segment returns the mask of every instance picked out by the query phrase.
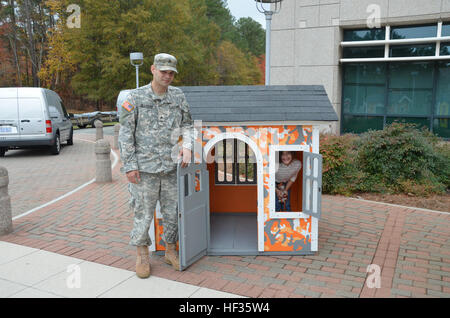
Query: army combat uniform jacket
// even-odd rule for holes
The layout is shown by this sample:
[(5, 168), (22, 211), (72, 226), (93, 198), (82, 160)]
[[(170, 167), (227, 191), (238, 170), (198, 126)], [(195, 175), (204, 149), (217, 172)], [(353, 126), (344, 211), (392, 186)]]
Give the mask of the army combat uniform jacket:
[(168, 90), (165, 95), (159, 96), (154, 93), (151, 84), (132, 90), (127, 97), (120, 110), (120, 121), (119, 144), (121, 159), (123, 163), (121, 170), (124, 173), (134, 170), (150, 173), (169, 172), (176, 169), (178, 150), (177, 144), (182, 142), (182, 147), (192, 149), (193, 123), (188, 104), (184, 94), (179, 88), (169, 86)]

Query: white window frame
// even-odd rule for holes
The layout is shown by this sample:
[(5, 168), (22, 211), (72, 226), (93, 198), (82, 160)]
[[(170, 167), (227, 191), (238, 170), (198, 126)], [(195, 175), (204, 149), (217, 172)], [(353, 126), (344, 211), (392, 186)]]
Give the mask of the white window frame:
[[(280, 151), (295, 151), (310, 152), (310, 145), (270, 145), (269, 148), (269, 211), (270, 219), (297, 219), (301, 218), (306, 219), (310, 217), (310, 216), (300, 211), (298, 212), (275, 212), (275, 183), (276, 153)], [(302, 167), (299, 173), (303, 174), (304, 167)], [(297, 176), (297, 180), (299, 180), (299, 176)]]
[[(450, 36), (446, 36), (442, 37), (442, 28), (443, 22), (439, 20), (438, 24), (436, 37), (435, 37), (404, 39), (390, 39), (390, 32), (391, 26), (387, 25), (385, 28), (386, 35), (385, 40), (361, 41), (342, 41), (341, 44), (342, 48), (349, 47), (380, 46), (385, 45), (385, 52), (384, 57), (380, 58), (341, 58), (340, 63), (379, 62), (384, 62), (395, 61), (399, 62), (404, 61), (420, 61), (443, 60), (450, 60), (450, 55), (441, 56), (440, 53), (441, 42), (450, 42)], [(436, 49), (434, 56), (397, 57), (389, 57), (390, 45), (409, 44), (425, 44), (427, 43), (436, 43)]]

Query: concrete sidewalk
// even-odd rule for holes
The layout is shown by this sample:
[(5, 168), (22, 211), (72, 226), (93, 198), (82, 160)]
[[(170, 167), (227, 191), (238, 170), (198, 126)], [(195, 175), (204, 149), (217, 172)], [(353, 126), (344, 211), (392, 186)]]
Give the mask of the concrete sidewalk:
[(33, 248), (0, 241), (0, 298), (126, 298), (233, 298), (241, 296), (152, 276), (147, 279), (139, 279), (134, 272), (104, 265)]

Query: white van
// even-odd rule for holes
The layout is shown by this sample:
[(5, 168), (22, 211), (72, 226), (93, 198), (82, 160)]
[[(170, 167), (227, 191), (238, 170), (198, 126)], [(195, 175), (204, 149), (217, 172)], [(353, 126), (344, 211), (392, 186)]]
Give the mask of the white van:
[(60, 153), (62, 142), (67, 142), (67, 145), (73, 145), (73, 131), (71, 119), (64, 106), (60, 97), (53, 91), (42, 88), (14, 87), (16, 88), (0, 88), (0, 157), (3, 157), (8, 149), (39, 147), (44, 146), (48, 147), (52, 154), (56, 155)]

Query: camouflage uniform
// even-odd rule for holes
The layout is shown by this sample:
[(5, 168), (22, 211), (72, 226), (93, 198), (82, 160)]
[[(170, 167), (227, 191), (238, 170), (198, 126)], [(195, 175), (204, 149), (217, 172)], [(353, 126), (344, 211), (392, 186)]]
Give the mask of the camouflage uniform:
[(130, 206), (134, 213), (134, 225), (130, 237), (130, 245), (140, 246), (145, 245), (152, 245), (148, 232), (154, 213), (157, 201), (159, 200), (163, 217), (163, 223), (164, 239), (166, 243), (176, 243), (178, 239), (178, 227), (177, 214), (178, 194), (176, 172), (179, 141), (182, 135), (182, 146), (192, 150), (191, 135), (193, 124), (186, 98), (180, 89), (170, 86), (166, 94), (162, 96), (156, 95), (149, 84), (130, 92), (120, 111), (119, 149), (123, 166), (120, 170), (124, 173), (135, 170), (140, 172), (141, 181), (137, 184), (129, 183), (128, 188), (130, 195)]

